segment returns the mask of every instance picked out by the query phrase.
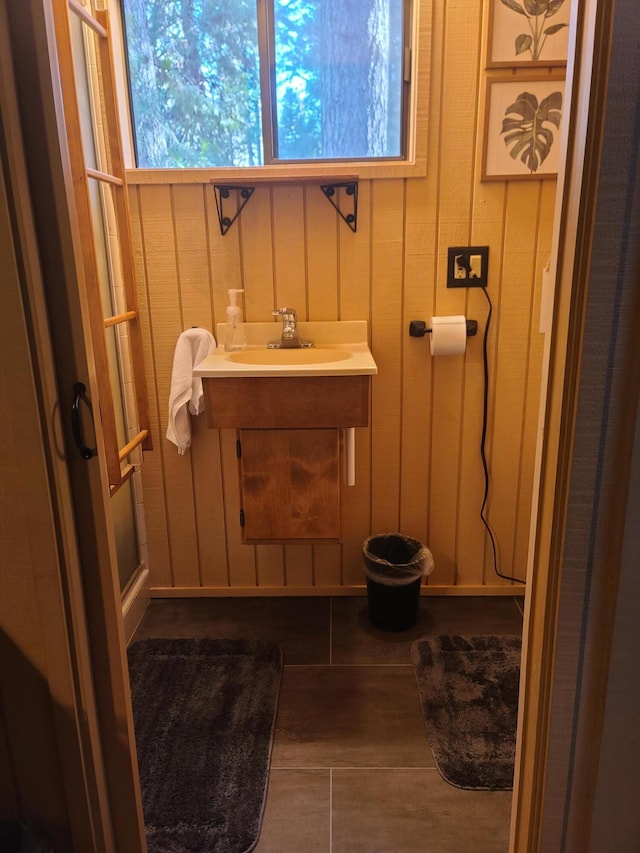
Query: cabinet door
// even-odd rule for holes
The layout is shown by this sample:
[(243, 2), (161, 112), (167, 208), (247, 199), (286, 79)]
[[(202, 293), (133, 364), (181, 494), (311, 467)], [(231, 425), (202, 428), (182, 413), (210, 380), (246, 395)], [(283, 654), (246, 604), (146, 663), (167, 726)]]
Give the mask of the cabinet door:
[(244, 515), (244, 541), (254, 541), (329, 539), (338, 540), (340, 532), (339, 433), (337, 429), (249, 430), (240, 430), (241, 452), (240, 467), (242, 496)]

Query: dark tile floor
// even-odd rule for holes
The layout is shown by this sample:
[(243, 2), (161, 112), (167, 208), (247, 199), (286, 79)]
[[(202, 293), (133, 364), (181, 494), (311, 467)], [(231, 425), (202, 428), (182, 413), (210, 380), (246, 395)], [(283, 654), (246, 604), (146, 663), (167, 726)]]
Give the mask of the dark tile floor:
[(343, 598), (261, 598), (153, 600), (134, 638), (192, 636), (265, 638), (278, 643), (283, 650), (285, 665), (279, 702), (268, 794), (261, 836), (255, 853), (465, 853), (504, 853), (508, 848), (511, 795), (507, 792), (472, 792), (455, 788), (444, 781), (436, 770), (426, 736), (409, 650), (412, 641), (427, 634), (522, 633), (521, 603), (510, 597), (421, 597), (417, 627), (397, 634), (377, 630), (368, 622), (366, 597)]

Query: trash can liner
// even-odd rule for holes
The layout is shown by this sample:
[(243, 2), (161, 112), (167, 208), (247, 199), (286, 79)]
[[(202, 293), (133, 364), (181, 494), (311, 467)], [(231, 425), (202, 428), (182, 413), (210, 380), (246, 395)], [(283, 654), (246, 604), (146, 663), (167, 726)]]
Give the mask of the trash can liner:
[(408, 584), (420, 577), (429, 575), (435, 569), (432, 555), (428, 548), (417, 540), (403, 535), (395, 534), (374, 535), (364, 541), (362, 548), (366, 576), (371, 580), (387, 586), (400, 586)]

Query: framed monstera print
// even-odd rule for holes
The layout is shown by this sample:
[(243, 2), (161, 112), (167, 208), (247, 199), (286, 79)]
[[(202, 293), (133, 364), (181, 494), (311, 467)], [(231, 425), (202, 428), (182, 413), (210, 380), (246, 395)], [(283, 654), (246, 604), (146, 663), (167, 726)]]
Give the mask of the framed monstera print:
[(565, 76), (556, 72), (523, 76), (488, 76), (486, 93), (482, 180), (542, 179), (555, 177), (558, 171), (560, 142), (564, 104)]
[(569, 39), (570, 0), (489, 0), (489, 30), (487, 68), (561, 66), (566, 65)]

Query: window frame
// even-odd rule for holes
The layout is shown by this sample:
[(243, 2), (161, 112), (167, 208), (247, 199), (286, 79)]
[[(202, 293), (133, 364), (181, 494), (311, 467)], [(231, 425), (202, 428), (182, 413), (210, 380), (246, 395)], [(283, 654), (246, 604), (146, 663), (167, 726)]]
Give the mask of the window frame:
[[(138, 167), (135, 162), (135, 149), (122, 1), (116, 3), (121, 35), (119, 52), (122, 69), (123, 100), (127, 107), (122, 117), (130, 143), (126, 174), (127, 184), (198, 183), (217, 181), (246, 183), (251, 180), (271, 181), (313, 178), (356, 178), (360, 179), (425, 177), (427, 170), (427, 121), (429, 106), (430, 56), (432, 21), (432, 0), (410, 0), (409, 15), (404, 27), (408, 30), (410, 80), (404, 84), (407, 90), (403, 105), (404, 139), (406, 151), (404, 157), (394, 158), (285, 161), (266, 162), (269, 157), (272, 161), (273, 151), (267, 151), (266, 140), (270, 135), (263, 132), (265, 164), (261, 166), (192, 168), (186, 167), (156, 168)], [(266, 89), (261, 85), (263, 122), (272, 122), (272, 105)], [(264, 37), (264, 27), (268, 20), (265, 0), (258, 0), (258, 15), (263, 17), (259, 30), (259, 40)], [(268, 63), (261, 63), (261, 84), (263, 74), (270, 75), (272, 58), (268, 50)], [(265, 49), (265, 45), (259, 41), (260, 52)]]
[(409, 146), (407, 118), (408, 114), (408, 102), (412, 86), (412, 77), (411, 68), (407, 69), (407, 50), (410, 58), (413, 52), (412, 32), (413, 8), (418, 0), (401, 0), (404, 8), (402, 56), (402, 101), (400, 121), (402, 153), (396, 156), (357, 158), (318, 158), (300, 159), (279, 157), (275, 153), (278, 147), (278, 105), (276, 95), (275, 67), (276, 63), (276, 29), (274, 11), (274, 0), (258, 0), (257, 7), (258, 47), (260, 59), (260, 86), (264, 166), (289, 165), (305, 164), (310, 165), (363, 162), (372, 163), (406, 163)]

